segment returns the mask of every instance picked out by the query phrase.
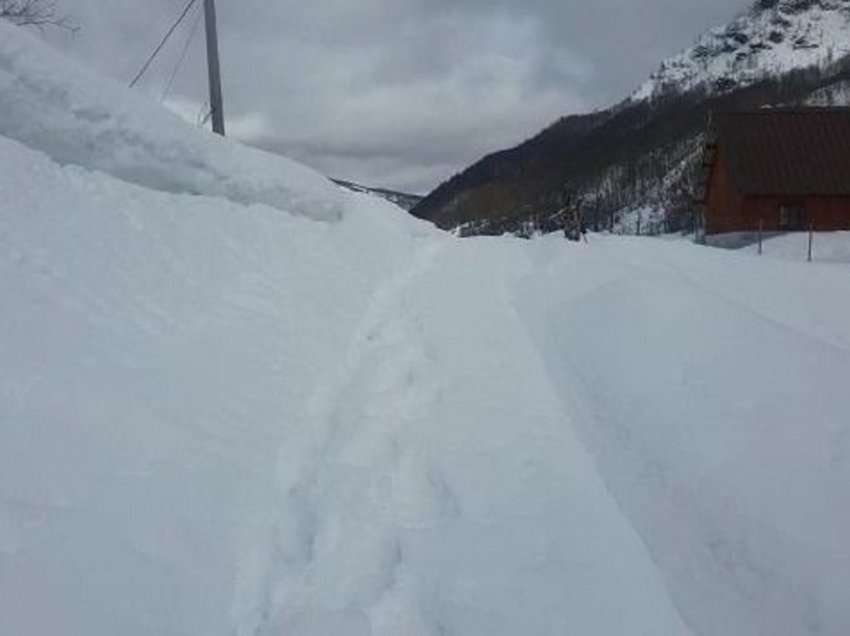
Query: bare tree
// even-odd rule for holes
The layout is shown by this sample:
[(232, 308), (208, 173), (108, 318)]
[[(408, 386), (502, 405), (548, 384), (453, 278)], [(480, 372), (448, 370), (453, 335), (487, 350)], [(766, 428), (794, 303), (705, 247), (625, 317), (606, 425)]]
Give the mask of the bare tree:
[(78, 29), (67, 16), (57, 12), (55, 0), (0, 0), (0, 18), (6, 19), (18, 25), (27, 25), (42, 28), (49, 26), (54, 26), (74, 31)]

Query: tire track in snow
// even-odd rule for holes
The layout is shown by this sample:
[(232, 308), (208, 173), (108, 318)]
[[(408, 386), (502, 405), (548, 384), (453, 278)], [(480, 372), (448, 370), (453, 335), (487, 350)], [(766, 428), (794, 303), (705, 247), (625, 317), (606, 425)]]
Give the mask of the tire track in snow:
[[(736, 624), (739, 631), (762, 632), (768, 622), (757, 617), (771, 614), (752, 608), (759, 602), (765, 606), (769, 601), (789, 607), (799, 606), (806, 619), (799, 624), (787, 620), (789, 629), (815, 633), (823, 618), (813, 601), (805, 602), (795, 598), (804, 584), (793, 579), (791, 566), (775, 571), (778, 561), (758, 545), (764, 538), (758, 521), (751, 521), (744, 510), (729, 519), (721, 502), (711, 509), (704, 493), (694, 496), (682, 474), (687, 474), (632, 422), (627, 408), (609, 412), (603, 405), (623, 399), (624, 393), (662, 396), (651, 387), (634, 389), (634, 381), (661, 359), (651, 347), (640, 347), (637, 338), (620, 340), (642, 354), (647, 366), (619, 382), (608, 377), (620, 358), (615, 345), (607, 352), (598, 347), (584, 347), (576, 336), (555, 345), (555, 350), (574, 353), (551, 363), (563, 367), (561, 386), (570, 410), (578, 415), (580, 437), (600, 464), (599, 473), (623, 513), (645, 545), (683, 619), (687, 619), (694, 633), (724, 633), (718, 625)], [(595, 323), (600, 315), (629, 315), (632, 321), (643, 326), (643, 337), (650, 338), (664, 304), (655, 302), (667, 296), (687, 298), (687, 305), (704, 317), (718, 307), (722, 323), (735, 324), (740, 333), (747, 324), (760, 342), (800, 343), (797, 351), (814, 348), (824, 360), (846, 361), (846, 349), (806, 332), (792, 323), (767, 316), (744, 302), (732, 298), (659, 258), (651, 265), (601, 253), (624, 268), (622, 277), (577, 299), (571, 296), (559, 306), (559, 316), (584, 338), (601, 339)], [(718, 583), (704, 584), (703, 596), (724, 599), (707, 620), (706, 613), (683, 592), (682, 580), (688, 569), (704, 572), (706, 580), (714, 578)], [(640, 512), (661, 499), (660, 509), (672, 518), (685, 519), (678, 534), (655, 535), (653, 518)], [(604, 360), (605, 377), (592, 371), (594, 358)], [(623, 323), (613, 322), (606, 340), (616, 336)], [(653, 419), (662, 421), (670, 409), (658, 408)], [(675, 553), (688, 555), (680, 568)], [(669, 542), (678, 540), (683, 544), (671, 552)], [(677, 342), (671, 332), (669, 348), (674, 350)], [(840, 455), (833, 454), (833, 463), (840, 463)], [(599, 385), (601, 377), (610, 378), (606, 384)], [(691, 326), (695, 338), (701, 331)], [(710, 376), (704, 382), (720, 382)], [(596, 303), (596, 312), (587, 308)], [(678, 350), (689, 350), (680, 343)], [(792, 608), (787, 616), (795, 618)], [(642, 417), (637, 408), (634, 417)]]

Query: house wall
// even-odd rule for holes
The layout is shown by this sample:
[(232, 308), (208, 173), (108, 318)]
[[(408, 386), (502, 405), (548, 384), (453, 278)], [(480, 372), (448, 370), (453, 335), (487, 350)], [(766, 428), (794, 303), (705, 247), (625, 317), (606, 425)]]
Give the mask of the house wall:
[(709, 179), (708, 186), (705, 217), (705, 234), (715, 234), (740, 231), (747, 229), (742, 227), (741, 208), (743, 200), (736, 190), (729, 176), (728, 165), (723, 149), (719, 148)]
[(780, 222), (780, 206), (785, 205), (802, 205), (806, 211), (802, 229), (807, 229), (810, 220), (817, 231), (850, 230), (850, 197), (807, 196), (803, 197), (773, 196), (743, 196), (738, 193), (730, 176), (727, 161), (720, 147), (709, 181), (706, 206), (705, 230), (707, 235), (737, 232), (757, 232), (761, 221), (765, 232), (781, 231)]
[(809, 196), (800, 198), (795, 201), (783, 196), (751, 196), (745, 198), (742, 207), (741, 223), (758, 228), (759, 219), (763, 220), (765, 231), (778, 231), (782, 229), (779, 222), (779, 210), (782, 205), (791, 204), (799, 204), (804, 207), (805, 213), (802, 229), (807, 229), (810, 221), (816, 230), (820, 231), (841, 230), (850, 230), (850, 197)]

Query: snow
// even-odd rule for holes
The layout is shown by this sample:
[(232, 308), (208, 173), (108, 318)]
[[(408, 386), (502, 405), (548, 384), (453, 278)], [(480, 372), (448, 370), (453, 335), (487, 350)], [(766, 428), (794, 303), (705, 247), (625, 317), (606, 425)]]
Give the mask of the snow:
[[(331, 226), (215, 199), (153, 192), (75, 167), (65, 167), (6, 139), (0, 143), (4, 159), (0, 290), (11, 302), (2, 319), (3, 413), (0, 490), (4, 531), (0, 561), (0, 633), (170, 634), (263, 633), (514, 633), (522, 627), (538, 634), (584, 624), (619, 633), (629, 625), (646, 634), (686, 633), (641, 542), (608, 494), (587, 453), (575, 438), (534, 348), (524, 338), (502, 340), (524, 328), (502, 292), (514, 245), (481, 254), (502, 276), (471, 265), (480, 259), (462, 243), (373, 203)], [(530, 384), (516, 387), (516, 373)]]
[[(850, 232), (815, 232), (812, 239), (812, 253), (813, 261), (820, 263), (850, 264)], [(785, 234), (767, 239), (763, 243), (762, 252), (764, 257), (798, 262), (807, 261), (808, 257), (809, 235), (806, 231)], [(758, 246), (756, 242), (744, 248), (747, 253), (758, 254)]]
[(715, 92), (719, 82), (730, 82), (737, 87), (750, 85), (766, 77), (777, 76), (793, 70), (814, 67), (823, 68), (849, 54), (850, 4), (847, 0), (816, 0), (801, 2), (794, 0), (781, 0), (759, 9), (758, 4), (726, 26), (713, 29), (701, 36), (693, 46), (664, 61), (661, 66), (631, 97), (631, 101), (645, 101), (672, 91), (685, 92), (701, 86)]
[[(364, 312), (371, 288), (412, 246), (416, 237), (399, 235), (391, 220), (369, 224), (368, 217), (396, 210), (391, 205), (362, 208), (358, 221), (326, 226), (261, 207), (240, 207), (222, 200), (152, 192), (74, 166), (62, 168), (44, 157), (4, 139), (0, 177), (0, 287), (5, 303), (0, 334), (2, 433), (0, 444), (0, 526), (0, 633), (171, 634), (230, 633), (230, 607), (239, 595), (257, 535), (278, 506), (275, 477), (278, 447), (299, 428), (301, 406), (349, 336), (349, 318)], [(380, 260), (362, 252), (367, 240), (385, 244)]]
[(342, 212), (341, 198), (336, 187), (321, 175), (293, 161), (233, 142), (216, 139), (211, 133), (188, 126), (176, 115), (158, 107), (144, 96), (93, 74), (40, 43), (25, 30), (0, 20), (0, 135), (15, 139), (44, 152), (61, 164), (73, 164), (105, 172), (121, 179), (155, 189), (178, 193), (203, 194), (222, 197), (241, 203), (264, 203), (285, 211), (328, 220), (338, 219)]
[(663, 230), (664, 224), (665, 211), (661, 207), (648, 205), (635, 208), (625, 208), (616, 213), (614, 225), (612, 231), (617, 234), (643, 235), (650, 234), (658, 234)]
[[(53, 86), (78, 72), (30, 38), (13, 32), (0, 46), (0, 69), (16, 68), (17, 80), (0, 79), (0, 104), (30, 103), (35, 121), (12, 109), (20, 125), (0, 129), (0, 601), (0, 634), (320, 636), (560, 634), (846, 634), (850, 629), (850, 393), (850, 279), (842, 263), (810, 263), (695, 246), (689, 242), (595, 235), (577, 245), (553, 236), (535, 240), (454, 238), (372, 197), (339, 191), (296, 163), (275, 163), (274, 202), (265, 201), (252, 172), (261, 156), (193, 129), (106, 83), (101, 103), (110, 133), (93, 147), (82, 140), (85, 125), (60, 113), (70, 90), (94, 101), (95, 78), (35, 97), (31, 86)], [(144, 172), (148, 161), (183, 176), (197, 158), (224, 172), (228, 153), (245, 158), (232, 177), (245, 195), (170, 186)], [(154, 132), (141, 124), (160, 119), (170, 122)], [(828, 237), (837, 255), (846, 236)], [(179, 148), (160, 165), (160, 149)]]
[(850, 80), (840, 80), (814, 92), (806, 101), (806, 106), (821, 107), (850, 107)]
[[(615, 496), (647, 544), (685, 621), (701, 634), (845, 634), (850, 626), (847, 579), (850, 554), (844, 539), (850, 523), (848, 444), (850, 402), (843, 387), (850, 372), (850, 305), (847, 272), (826, 266), (815, 267), (743, 256), (677, 242), (599, 238), (581, 261), (564, 253), (554, 254), (549, 276), (534, 275), (522, 305), (535, 316), (538, 345), (547, 355), (550, 372), (568, 396), (580, 431)], [(570, 264), (586, 276), (578, 290), (553, 293)], [(539, 317), (541, 303), (549, 317)]]

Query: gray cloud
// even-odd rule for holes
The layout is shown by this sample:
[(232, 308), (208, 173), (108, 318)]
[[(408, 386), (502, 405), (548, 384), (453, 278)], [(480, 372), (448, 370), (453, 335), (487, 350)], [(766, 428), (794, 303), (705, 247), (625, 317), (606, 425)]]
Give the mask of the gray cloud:
[[(729, 20), (750, 3), (745, 0), (600, 0), (579, 3), (561, 0), (327, 0), (311, 3), (300, 0), (218, 0), (227, 116), (234, 137), (292, 156), (326, 173), (371, 184), (423, 192), (486, 153), (519, 142), (562, 115), (608, 105), (626, 96), (667, 56), (692, 42), (706, 28)], [(54, 33), (47, 37), (91, 66), (118, 79), (128, 82), (183, 6), (183, 0), (60, 0), (60, 4), (83, 28), (76, 37)], [(202, 36), (199, 31), (167, 103), (191, 120), (201, 111), (206, 92)], [(159, 100), (193, 22), (188, 19), (139, 88)]]

